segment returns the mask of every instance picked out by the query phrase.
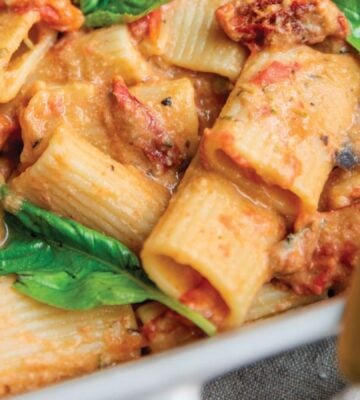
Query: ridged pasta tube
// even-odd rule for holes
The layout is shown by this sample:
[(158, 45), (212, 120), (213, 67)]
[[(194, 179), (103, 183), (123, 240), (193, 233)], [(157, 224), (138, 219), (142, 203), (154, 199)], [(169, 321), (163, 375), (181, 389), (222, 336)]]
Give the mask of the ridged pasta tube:
[(193, 270), (208, 280), (218, 292), (231, 311), (223, 326), (228, 327), (240, 325), (244, 320), (255, 295), (263, 284), (269, 279), (271, 272), (268, 263), (268, 249), (284, 235), (284, 221), (274, 212), (258, 206), (242, 195), (233, 184), (220, 176), (210, 172), (202, 171), (186, 178), (178, 192), (171, 201), (167, 210), (145, 243), (142, 253), (142, 259), (145, 270), (163, 291), (176, 298), (180, 298), (195, 286)]
[(0, 277), (0, 302), (2, 313), (0, 336), (0, 396), (13, 394), (38, 388), (64, 379), (78, 376), (112, 364), (140, 357), (141, 337), (136, 331), (137, 327), (136, 320), (131, 306), (103, 307), (88, 311), (65, 311), (41, 304), (16, 292), (11, 286), (13, 279), (9, 277)]
[(213, 128), (206, 133), (203, 139), (201, 152), (203, 160), (207, 166), (215, 169), (232, 180), (238, 170), (251, 175), (257, 175), (267, 183), (289, 191), (299, 198), (304, 209), (310, 212), (317, 210), (320, 195), (331, 170), (337, 153), (345, 146), (351, 146), (349, 135), (358, 115), (358, 103), (360, 92), (360, 70), (356, 59), (350, 55), (325, 54), (305, 46), (300, 46), (280, 51), (276, 49), (265, 50), (250, 57), (237, 83)]
[(325, 298), (326, 294), (320, 296), (312, 295), (299, 295), (288, 289), (282, 289), (270, 283), (267, 283), (260, 289), (251, 305), (246, 318), (246, 322), (249, 322), (274, 315), (288, 310), (315, 302)]
[[(28, 37), (30, 31), (40, 19), (38, 12), (31, 11), (19, 14), (10, 12), (2, 11), (0, 14), (0, 86), (2, 89), (0, 93), (0, 103), (5, 103), (13, 99), (17, 94), (28, 77), (35, 69), (43, 57), (56, 40), (56, 33), (50, 30), (43, 28), (38, 28), (38, 37), (36, 43), (32, 43)], [(17, 51), (20, 53), (12, 61), (12, 58)], [(26, 43), (31, 46), (26, 50)], [(22, 44), (25, 49), (20, 49)]]
[(164, 9), (160, 32), (155, 43), (151, 40), (145, 41), (142, 45), (148, 53), (161, 55), (164, 59), (170, 63), (196, 71), (210, 72), (225, 76), (233, 80), (238, 77), (247, 55), (246, 49), (228, 38), (218, 25), (215, 16), (215, 12), (218, 7), (226, 2), (226, 0), (176, 0)]
[(17, 192), (36, 204), (65, 216), (72, 218), (89, 227), (116, 238), (134, 250), (138, 250), (145, 239), (148, 235), (167, 205), (169, 194), (167, 190), (144, 175), (132, 166), (124, 166), (103, 153), (81, 138), (63, 128), (59, 129), (50, 140), (48, 146), (35, 163), (19, 176), (13, 180), (12, 186)]
[(89, 81), (98, 84), (103, 82), (110, 83), (118, 75), (122, 76), (126, 83), (130, 85), (145, 81), (150, 79), (154, 72), (149, 64), (139, 51), (128, 29), (126, 24), (121, 24), (89, 31), (80, 31), (75, 34), (66, 36), (58, 41), (58, 45), (51, 50), (48, 55), (41, 64), (36, 74), (36, 79), (52, 83), (66, 83), (70, 81)]

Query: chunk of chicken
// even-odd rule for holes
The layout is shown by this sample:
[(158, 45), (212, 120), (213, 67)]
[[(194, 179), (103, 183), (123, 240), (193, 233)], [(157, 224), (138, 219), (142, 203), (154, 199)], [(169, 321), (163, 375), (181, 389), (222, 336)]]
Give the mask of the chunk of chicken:
[(228, 36), (235, 41), (241, 41), (252, 49), (267, 45), (278, 45), (302, 43), (313, 44), (321, 42), (327, 37), (345, 38), (348, 32), (348, 25), (344, 16), (330, 0), (254, 0), (250, 1), (236, 0), (221, 6), (216, 13), (218, 22)]
[(271, 260), (273, 266), (276, 270), (276, 278), (281, 282), (292, 288), (298, 294), (321, 294), (327, 289), (332, 287), (342, 289), (347, 286), (348, 280), (352, 272), (360, 263), (360, 202), (341, 209), (318, 214), (308, 217), (299, 218), (296, 225), (296, 233), (289, 236), (273, 248)]
[(117, 104), (114, 114), (116, 121), (116, 125), (120, 127), (122, 134), (130, 144), (142, 149), (147, 158), (155, 164), (156, 168), (160, 171), (174, 166), (178, 167), (182, 161), (183, 157), (171, 134), (167, 130), (162, 122), (147, 106), (143, 104), (133, 95), (129, 91), (123, 80), (119, 78), (114, 81), (113, 91)]
[[(42, 82), (35, 83), (27, 94), (28, 100), (24, 99), (19, 118), (24, 146), (21, 159), (23, 169), (34, 163), (46, 148), (53, 133), (59, 126), (68, 127), (70, 131), (80, 135), (100, 150), (121, 163), (133, 165), (154, 178), (167, 187), (173, 187), (177, 182), (177, 175), (183, 166), (183, 163), (192, 157), (196, 150), (198, 142), (198, 120), (194, 98), (194, 90), (190, 80), (185, 78), (156, 84), (156, 93), (154, 85), (138, 85), (128, 89), (122, 78), (115, 80), (112, 90), (107, 86), (78, 82), (65, 85), (48, 85)], [(148, 93), (153, 94), (150, 101)], [(182, 117), (186, 112), (186, 120)], [(130, 92), (137, 93), (137, 97)], [(4, 132), (6, 127), (4, 119)]]

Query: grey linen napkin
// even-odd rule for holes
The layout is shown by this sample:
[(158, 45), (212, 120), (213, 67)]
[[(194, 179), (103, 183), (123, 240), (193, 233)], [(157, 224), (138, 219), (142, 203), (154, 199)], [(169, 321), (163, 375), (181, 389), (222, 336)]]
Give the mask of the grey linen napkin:
[(331, 338), (306, 346), (254, 364), (248, 367), (229, 373), (206, 384), (202, 394), (202, 400), (325, 400), (331, 400), (337, 393), (336, 400), (360, 399), (359, 393), (351, 390), (346, 391), (346, 395), (338, 395), (345, 389), (345, 383), (340, 376), (337, 368), (336, 351), (336, 340)]

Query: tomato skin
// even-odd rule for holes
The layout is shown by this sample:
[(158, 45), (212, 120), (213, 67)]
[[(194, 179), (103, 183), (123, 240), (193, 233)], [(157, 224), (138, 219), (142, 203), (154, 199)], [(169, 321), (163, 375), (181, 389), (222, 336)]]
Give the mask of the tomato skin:
[(301, 44), (311, 44), (320, 43), (328, 36), (345, 39), (349, 32), (349, 26), (344, 15), (339, 10), (330, 0), (253, 0), (249, 1), (235, 0), (220, 6), (216, 12), (217, 21), (229, 38), (237, 42), (241, 42), (253, 52), (259, 51), (262, 47)]
[(162, 12), (160, 8), (133, 22), (128, 25), (131, 32), (133, 36), (136, 40), (140, 42), (146, 38), (149, 38), (152, 42), (156, 42), (159, 36), (160, 32), (162, 17)]
[(290, 78), (294, 72), (300, 69), (300, 65), (296, 62), (288, 64), (284, 64), (277, 61), (273, 61), (270, 65), (263, 70), (258, 73), (253, 77), (252, 82), (258, 85), (263, 86), (269, 85), (271, 84), (280, 82)]

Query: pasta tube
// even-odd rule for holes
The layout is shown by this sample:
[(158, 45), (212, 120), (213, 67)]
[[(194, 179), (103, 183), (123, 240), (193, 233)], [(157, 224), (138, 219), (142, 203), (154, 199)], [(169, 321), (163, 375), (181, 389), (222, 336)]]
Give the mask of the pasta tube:
[(225, 0), (175, 0), (168, 7), (164, 8), (160, 32), (155, 41), (151, 38), (141, 44), (148, 53), (161, 55), (164, 59), (170, 63), (196, 71), (211, 72), (228, 77), (233, 81), (237, 78), (244, 63), (247, 53), (245, 49), (238, 44), (229, 40), (217, 23), (215, 17), (215, 12), (218, 7), (226, 2)]
[(135, 167), (122, 165), (103, 153), (81, 138), (63, 128), (59, 128), (50, 140), (48, 146), (36, 162), (19, 176), (12, 181), (12, 186), (17, 192), (36, 204), (65, 216), (72, 218), (89, 227), (116, 238), (134, 250), (138, 250), (165, 208), (169, 197), (168, 191), (163, 187), (141, 173)]
[[(47, 29), (38, 28), (38, 35), (37, 42), (33, 43), (28, 37), (30, 29), (38, 22), (40, 18), (38, 13), (32, 11), (20, 14), (4, 11), (0, 13), (0, 85), (2, 89), (0, 93), (0, 103), (5, 103), (13, 99), (17, 94), (28, 77), (34, 70), (48, 50), (54, 44), (56, 37), (56, 33)], [(20, 53), (13, 59), (15, 52)]]
[(143, 266), (149, 275), (165, 293), (177, 298), (181, 298), (197, 286), (199, 275), (207, 280), (220, 295), (230, 310), (224, 322), (226, 328), (239, 325), (243, 322), (254, 297), (260, 288), (270, 277), (271, 272), (268, 263), (268, 249), (285, 234), (284, 221), (274, 212), (258, 206), (242, 195), (232, 183), (213, 173), (201, 171), (186, 177), (179, 191), (171, 201), (167, 210), (145, 243), (142, 253)]
[[(135, 46), (128, 29), (126, 25), (118, 25), (109, 28), (105, 28), (97, 30), (83, 36), (81, 42), (82, 48), (82, 52), (90, 54), (89, 61), (89, 67), (96, 67), (96, 63), (105, 63), (107, 66), (112, 76), (121, 75), (128, 84), (132, 84), (143, 81), (149, 78), (152, 72), (149, 65)], [(90, 69), (88, 72), (91, 73)]]
[(295, 294), (292, 290), (279, 288), (270, 283), (267, 283), (260, 289), (251, 305), (246, 317), (246, 322), (249, 322), (274, 315), (287, 310), (318, 301), (325, 298), (325, 294), (320, 296), (312, 295), (301, 295)]
[[(156, 353), (186, 344), (202, 336), (201, 332), (194, 327), (185, 323), (161, 304), (156, 302), (149, 302), (137, 308), (136, 314), (142, 324), (142, 331), (147, 346), (152, 353)], [(270, 283), (267, 283), (261, 287), (254, 299), (246, 316), (245, 322), (247, 323), (274, 315), (288, 310), (315, 302), (325, 298), (325, 294), (321, 296), (309, 295), (298, 295), (289, 289), (280, 288)]]
[(58, 45), (51, 50), (48, 55), (41, 64), (36, 74), (36, 79), (51, 83), (67, 83), (69, 79), (87, 81), (98, 84), (103, 82), (109, 83), (118, 75), (122, 76), (126, 83), (130, 85), (149, 80), (154, 73), (150, 65), (142, 55), (136, 46), (134, 41), (126, 25), (122, 24), (85, 32), (81, 31), (71, 36), (66, 36), (58, 42)]
[(310, 212), (316, 210), (323, 187), (334, 164), (336, 152), (348, 142), (348, 137), (355, 119), (360, 91), (360, 76), (358, 63), (351, 55), (325, 54), (304, 46), (300, 46), (282, 51), (270, 49), (251, 56), (227, 102), (213, 128), (205, 134), (202, 144), (202, 158), (205, 164), (220, 172), (232, 180), (238, 170), (251, 177), (256, 175), (268, 184), (277, 186), (294, 194), (300, 199), (302, 207)]
[(29, 99), (19, 113), (19, 118), (23, 143), (23, 149), (21, 155), (22, 168), (32, 165), (39, 158), (46, 148), (53, 134), (59, 126), (69, 126), (72, 131), (85, 139), (101, 151), (113, 157), (117, 153), (113, 149), (118, 147), (109, 135), (103, 121), (104, 116), (108, 118), (106, 112), (110, 107), (109, 95), (100, 87), (91, 83), (77, 82), (64, 85), (47, 85), (42, 82), (37, 82), (27, 93)]
[(0, 396), (13, 394), (38, 388), (54, 382), (91, 372), (99, 368), (139, 357), (140, 353), (141, 341), (140, 335), (136, 332), (137, 328), (136, 320), (131, 306), (102, 307), (89, 311), (64, 311), (38, 303), (18, 293), (11, 287), (13, 279), (9, 277), (0, 277), (0, 301), (2, 312), (2, 323), (0, 333)]

